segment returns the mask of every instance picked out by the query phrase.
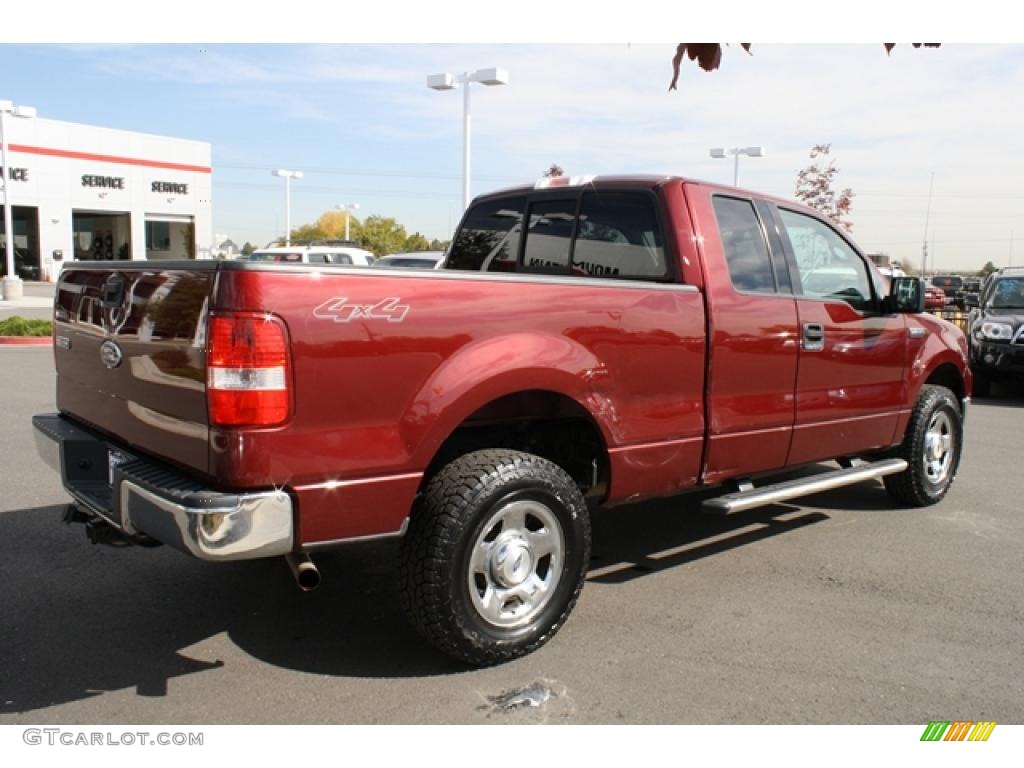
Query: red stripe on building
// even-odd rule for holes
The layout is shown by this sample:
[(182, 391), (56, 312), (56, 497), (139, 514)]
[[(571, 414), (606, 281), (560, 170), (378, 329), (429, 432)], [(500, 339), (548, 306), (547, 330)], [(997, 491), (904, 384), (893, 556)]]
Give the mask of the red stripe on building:
[(142, 159), (55, 149), (15, 144), (9, 144), (10, 151), (30, 154), (122, 164), (173, 170), (207, 173), (213, 172), (211, 167), (173, 163)]

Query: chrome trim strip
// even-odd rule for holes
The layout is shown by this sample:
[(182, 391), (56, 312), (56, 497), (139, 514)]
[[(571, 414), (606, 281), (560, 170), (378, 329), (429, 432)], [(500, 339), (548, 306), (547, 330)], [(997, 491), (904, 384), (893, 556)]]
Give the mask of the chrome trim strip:
[(629, 451), (663, 447), (680, 446), (705, 440), (703, 435), (693, 437), (671, 440), (621, 446), (607, 449), (609, 454)]
[(835, 471), (807, 478), (801, 478), (757, 488), (751, 491), (729, 494), (716, 498), (706, 500), (701, 504), (704, 510), (712, 513), (727, 514), (748, 510), (753, 508), (842, 487), (868, 479), (878, 478), (904, 471), (908, 465), (904, 459), (888, 459), (872, 463)]
[(355, 537), (340, 539), (307, 543), (301, 545), (301, 551), (312, 552), (319, 551), (349, 544), (355, 544), (389, 540), (403, 537), (406, 533), (408, 529), (410, 518), (406, 517), (403, 521), (400, 529), (396, 532)]
[(396, 481), (419, 479), (423, 477), (424, 472), (416, 472), (397, 475), (376, 476), (372, 477), (349, 480), (327, 481), (322, 483), (318, 483), (306, 485), (294, 485), (290, 487), (297, 491), (320, 490), (320, 489), (331, 490), (359, 485)]
[(826, 426), (859, 422), (888, 418), (904, 413), (909, 412), (902, 410), (895, 412), (889, 412), (848, 417), (840, 419), (817, 421), (794, 425), (794, 431), (811, 429)]

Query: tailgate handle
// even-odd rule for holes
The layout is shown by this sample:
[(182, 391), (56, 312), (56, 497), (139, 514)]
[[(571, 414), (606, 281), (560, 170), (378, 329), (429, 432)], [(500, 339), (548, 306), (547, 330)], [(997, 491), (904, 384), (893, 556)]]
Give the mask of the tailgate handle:
[(112, 308), (121, 306), (124, 300), (125, 282), (124, 278), (119, 275), (113, 275), (107, 279), (102, 288), (101, 302), (103, 306)]
[(803, 323), (803, 330), (802, 348), (806, 351), (823, 351), (825, 344), (825, 335), (824, 326), (819, 323)]

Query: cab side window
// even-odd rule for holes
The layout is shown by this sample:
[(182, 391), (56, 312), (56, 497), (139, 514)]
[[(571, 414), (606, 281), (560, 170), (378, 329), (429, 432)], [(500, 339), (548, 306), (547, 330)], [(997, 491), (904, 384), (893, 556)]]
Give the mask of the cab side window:
[(833, 229), (817, 219), (807, 215), (779, 208), (779, 213), (793, 250), (802, 286), (801, 294), (805, 297), (845, 301), (857, 310), (866, 311), (872, 309), (872, 294), (867, 267), (863, 260)]
[(578, 231), (573, 251), (572, 273), (579, 276), (661, 279), (669, 276), (660, 227), (651, 196), (643, 192), (590, 190), (583, 194), (579, 217)]
[(747, 200), (718, 196), (714, 196), (713, 204), (731, 281), (737, 290), (748, 292), (775, 293), (776, 288), (770, 256), (763, 232), (752, 203)]

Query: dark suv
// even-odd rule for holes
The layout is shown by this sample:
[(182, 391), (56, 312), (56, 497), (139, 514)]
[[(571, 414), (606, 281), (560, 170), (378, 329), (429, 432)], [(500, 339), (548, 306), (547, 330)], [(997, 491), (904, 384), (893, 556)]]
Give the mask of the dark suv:
[(985, 397), (993, 380), (1024, 374), (1024, 268), (1006, 268), (994, 274), (987, 281), (978, 302), (978, 306), (972, 308), (968, 318), (970, 362), (974, 377), (974, 394)]

